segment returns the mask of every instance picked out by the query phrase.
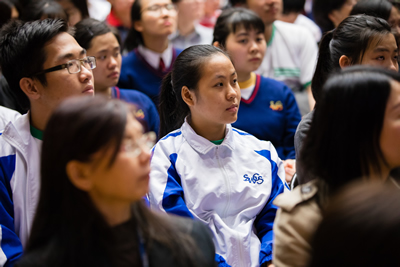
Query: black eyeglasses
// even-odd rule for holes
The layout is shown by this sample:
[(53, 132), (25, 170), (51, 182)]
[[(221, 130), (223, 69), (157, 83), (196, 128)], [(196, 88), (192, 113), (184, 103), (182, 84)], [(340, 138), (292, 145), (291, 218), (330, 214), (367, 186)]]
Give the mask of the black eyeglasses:
[(34, 74), (31, 76), (34, 76), (59, 70), (61, 70), (67, 68), (68, 72), (71, 74), (79, 73), (81, 70), (81, 65), (83, 65), (86, 69), (90, 70), (96, 68), (96, 58), (92, 56), (87, 56), (87, 57), (80, 59), (75, 59), (71, 60), (64, 64), (49, 68)]

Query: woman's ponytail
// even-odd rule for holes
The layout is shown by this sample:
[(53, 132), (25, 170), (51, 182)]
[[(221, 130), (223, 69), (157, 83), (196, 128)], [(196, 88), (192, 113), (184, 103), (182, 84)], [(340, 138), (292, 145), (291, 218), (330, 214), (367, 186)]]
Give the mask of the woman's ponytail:
[(332, 62), (330, 48), (330, 44), (333, 37), (334, 30), (333, 30), (326, 33), (321, 40), (319, 46), (319, 54), (317, 63), (313, 78), (312, 79), (312, 84), (311, 84), (313, 96), (317, 104), (323, 86), (332, 70)]

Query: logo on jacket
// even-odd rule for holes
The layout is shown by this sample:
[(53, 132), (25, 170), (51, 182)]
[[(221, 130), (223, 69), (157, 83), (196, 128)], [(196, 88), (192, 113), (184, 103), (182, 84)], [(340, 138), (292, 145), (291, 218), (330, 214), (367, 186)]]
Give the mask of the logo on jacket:
[(257, 173), (256, 173), (251, 177), (249, 177), (246, 173), (243, 177), (245, 178), (244, 181), (247, 182), (255, 184), (262, 184), (264, 181), (263, 177), (261, 176)]
[(276, 101), (274, 104), (274, 101), (270, 101), (270, 108), (275, 111), (279, 111), (283, 110), (283, 106), (281, 101)]
[(143, 109), (140, 109), (136, 111), (135, 116), (136, 118), (140, 119), (144, 119), (145, 116), (143, 111), (141, 110)]

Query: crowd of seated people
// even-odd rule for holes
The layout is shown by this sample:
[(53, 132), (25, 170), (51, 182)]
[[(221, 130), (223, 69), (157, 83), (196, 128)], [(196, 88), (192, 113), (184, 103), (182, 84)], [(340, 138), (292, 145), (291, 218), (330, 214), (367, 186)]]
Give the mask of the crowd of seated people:
[(24, 266), (216, 266), (220, 267), (351, 266), (398, 266), (400, 261), (396, 248), (400, 238), (400, 215), (397, 211), (400, 194), (400, 81), (398, 51), (400, 16), (398, 0), (37, 0), (0, 0), (0, 267)]

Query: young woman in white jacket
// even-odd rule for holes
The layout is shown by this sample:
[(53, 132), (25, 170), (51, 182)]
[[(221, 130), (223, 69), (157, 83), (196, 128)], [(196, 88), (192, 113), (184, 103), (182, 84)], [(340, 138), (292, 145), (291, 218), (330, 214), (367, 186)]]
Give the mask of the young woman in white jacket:
[(151, 164), (149, 200), (152, 208), (163, 211), (200, 220), (207, 224), (213, 232), (216, 249), (216, 260), (220, 266), (270, 266), (272, 259), (273, 225), (276, 209), (272, 203), (276, 196), (287, 190), (284, 167), (271, 142), (261, 141), (247, 133), (234, 128), (229, 124), (236, 121), (240, 100), (240, 90), (235, 69), (229, 57), (224, 51), (210, 45), (199, 45), (190, 47), (181, 53), (174, 64), (172, 71), (164, 78), (160, 99), (160, 136), (164, 137), (154, 146)]

